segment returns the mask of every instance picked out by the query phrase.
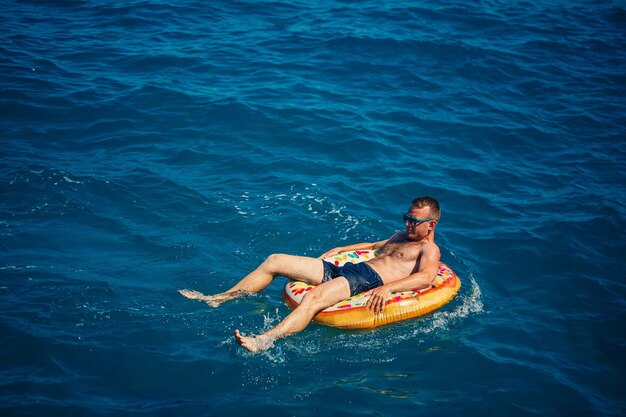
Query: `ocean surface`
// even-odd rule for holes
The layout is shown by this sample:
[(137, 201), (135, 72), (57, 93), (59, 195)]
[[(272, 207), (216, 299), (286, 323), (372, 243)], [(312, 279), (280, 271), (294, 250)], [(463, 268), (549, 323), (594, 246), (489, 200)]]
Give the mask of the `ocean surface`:
[[(248, 1), (1, 1), (0, 24), (0, 416), (626, 416), (626, 244), (626, 4), (608, 1)], [(184, 298), (176, 291), (185, 287), (212, 294), (229, 288), (273, 252), (317, 256), (335, 246), (384, 239), (404, 228), (402, 217), (412, 198), (423, 195), (439, 198), (443, 210), (436, 236), (444, 260), (462, 279), (461, 293), (449, 304), (425, 317), (366, 331), (338, 330), (314, 324), (262, 354), (251, 354), (234, 343), (234, 329), (255, 335), (277, 324), (289, 311), (280, 294), (286, 279), (278, 277), (265, 292), (214, 308)]]

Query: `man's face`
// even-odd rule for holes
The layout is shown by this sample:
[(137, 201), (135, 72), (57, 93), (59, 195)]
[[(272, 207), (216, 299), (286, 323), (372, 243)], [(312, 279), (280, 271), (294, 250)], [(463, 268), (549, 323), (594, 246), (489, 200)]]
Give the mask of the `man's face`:
[[(412, 224), (408, 221), (405, 221), (405, 225), (407, 234), (410, 240), (420, 240), (427, 236), (429, 230), (432, 226), (434, 221), (430, 219), (430, 221), (423, 222), (416, 224)], [(420, 219), (426, 219), (430, 218), (430, 209), (427, 207), (422, 208), (410, 207), (407, 213), (409, 216)]]

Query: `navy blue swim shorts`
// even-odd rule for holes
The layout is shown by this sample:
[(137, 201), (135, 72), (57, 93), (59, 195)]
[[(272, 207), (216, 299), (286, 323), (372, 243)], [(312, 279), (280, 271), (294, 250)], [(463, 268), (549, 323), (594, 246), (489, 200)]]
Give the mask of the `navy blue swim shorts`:
[(349, 284), (351, 296), (355, 295), (360, 293), (383, 285), (383, 281), (378, 273), (365, 263), (348, 263), (341, 267), (335, 265), (326, 261), (323, 261), (324, 267), (324, 276), (322, 282), (325, 282), (340, 276), (346, 278)]

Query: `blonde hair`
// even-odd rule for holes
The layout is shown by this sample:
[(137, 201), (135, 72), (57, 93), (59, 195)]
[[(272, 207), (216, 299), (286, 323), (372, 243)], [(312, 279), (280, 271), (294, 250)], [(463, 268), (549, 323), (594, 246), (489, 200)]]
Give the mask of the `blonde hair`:
[(422, 208), (429, 207), (430, 217), (439, 221), (441, 213), (439, 202), (435, 199), (431, 197), (426, 196), (422, 197), (415, 198), (412, 202), (412, 206), (418, 208)]

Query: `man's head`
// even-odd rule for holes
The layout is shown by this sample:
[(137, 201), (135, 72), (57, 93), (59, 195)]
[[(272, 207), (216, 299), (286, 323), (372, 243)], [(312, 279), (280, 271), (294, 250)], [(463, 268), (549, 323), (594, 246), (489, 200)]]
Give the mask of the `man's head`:
[(420, 208), (429, 208), (429, 217), (433, 219), (438, 221), (440, 217), (441, 213), (439, 202), (435, 199), (431, 197), (426, 196), (422, 197), (415, 198), (412, 202), (412, 207)]
[(431, 197), (418, 197), (413, 200), (408, 212), (404, 215), (404, 219), (407, 233), (410, 239), (415, 240), (421, 240), (432, 235), (437, 224), (440, 218), (441, 211), (438, 201)]

